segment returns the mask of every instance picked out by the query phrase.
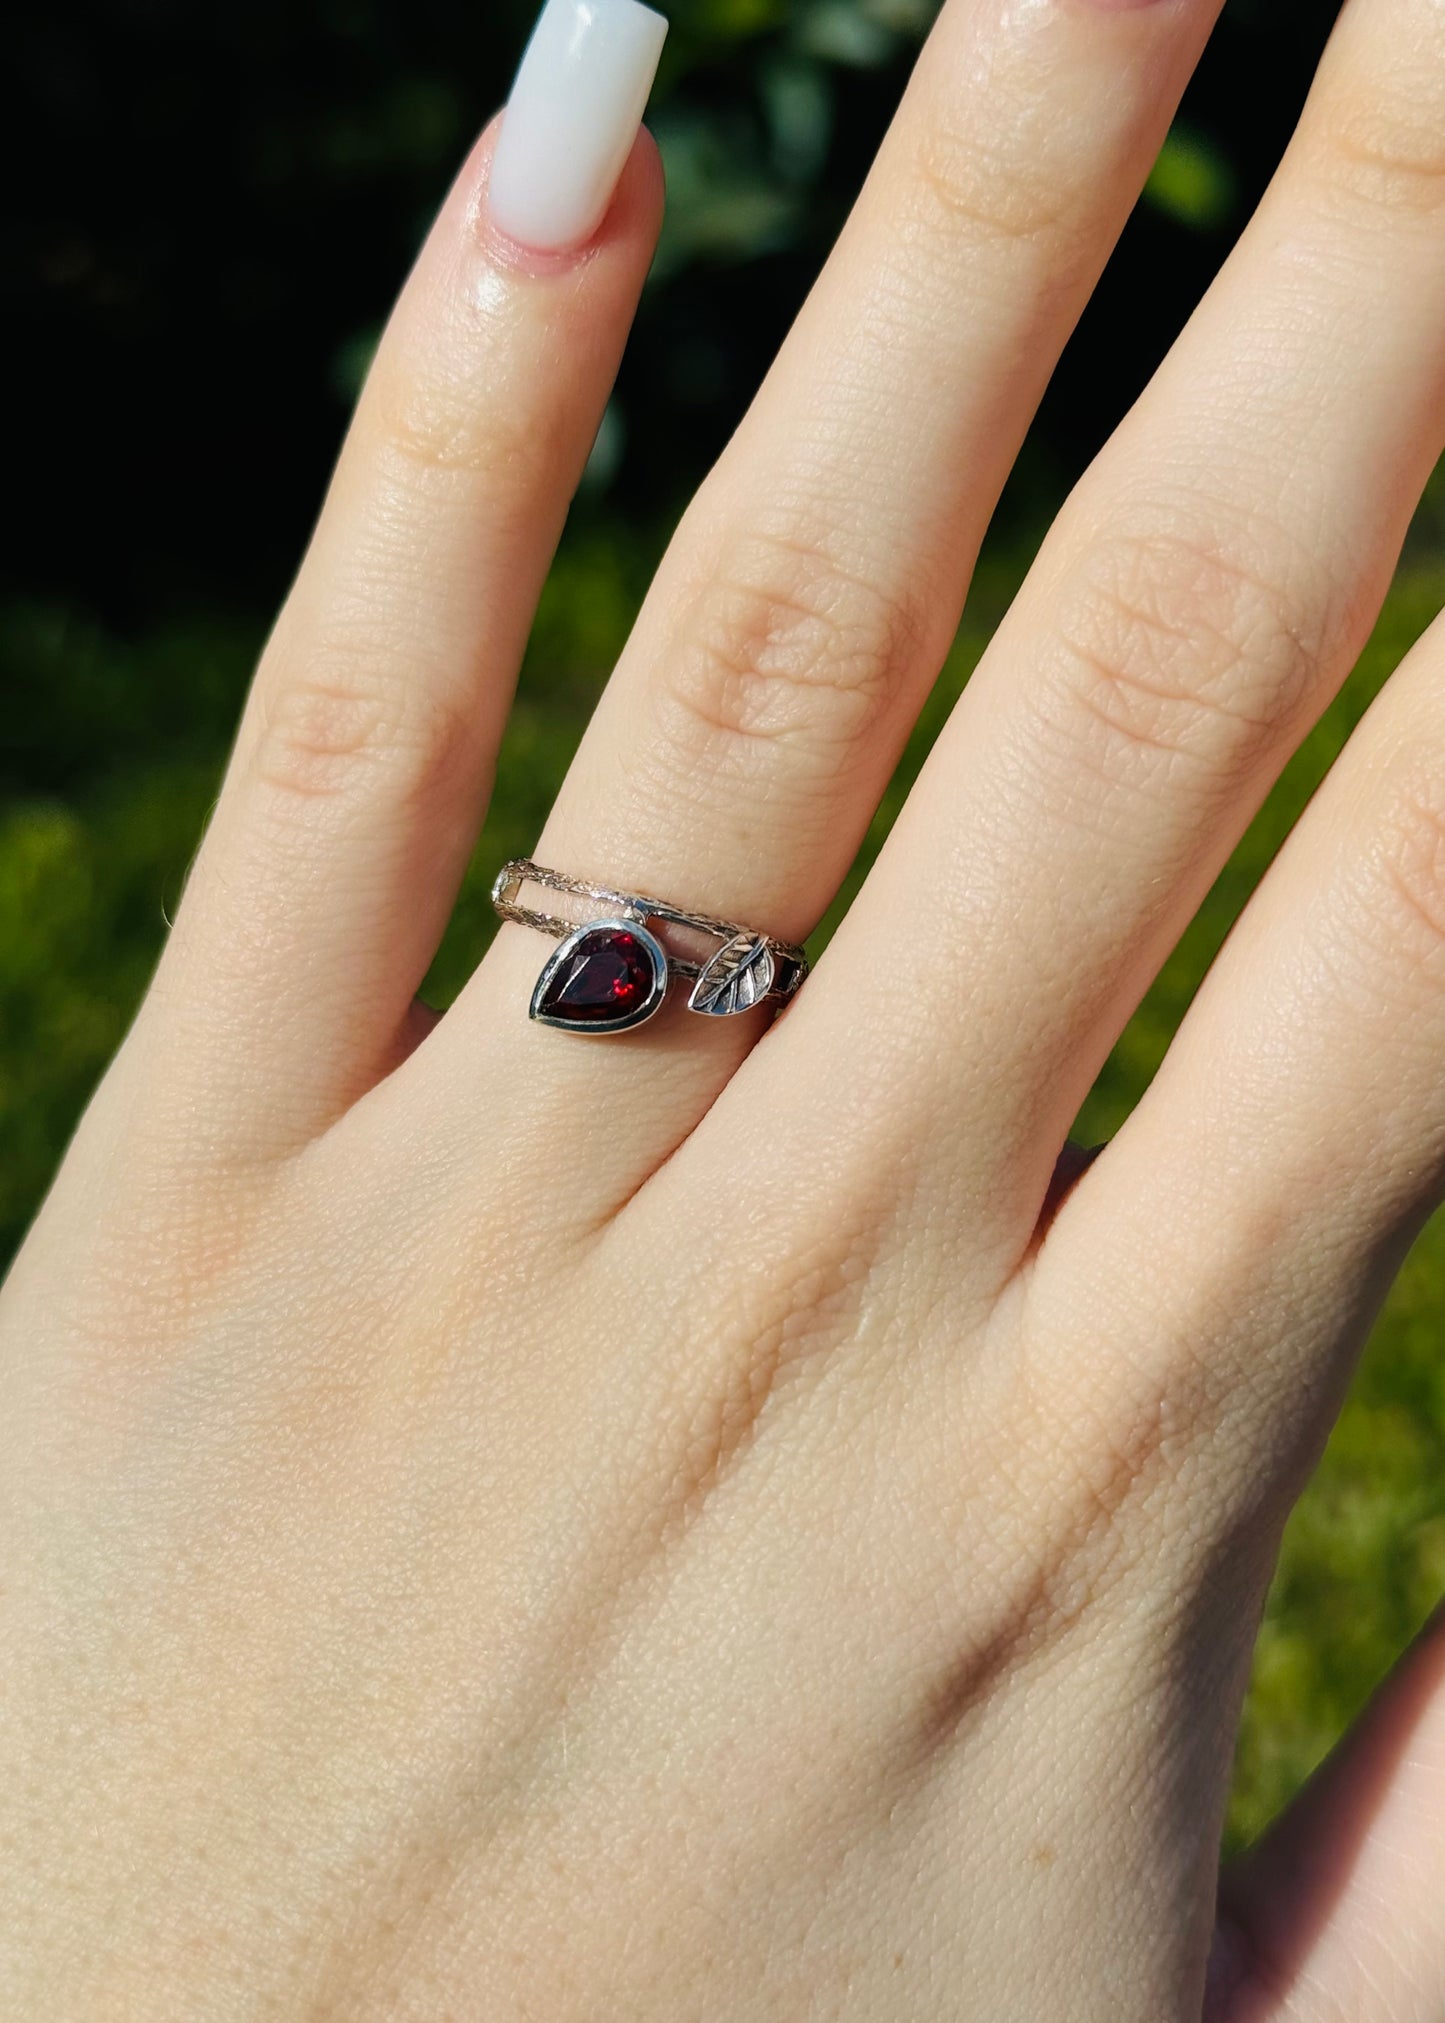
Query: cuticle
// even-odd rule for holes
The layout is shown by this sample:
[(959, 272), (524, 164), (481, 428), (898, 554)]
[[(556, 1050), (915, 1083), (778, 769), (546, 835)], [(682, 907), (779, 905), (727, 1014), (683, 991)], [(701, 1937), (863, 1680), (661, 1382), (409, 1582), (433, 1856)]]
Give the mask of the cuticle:
[(492, 216), (488, 199), (491, 158), (490, 150), (482, 174), (469, 199), (464, 218), (465, 232), (493, 268), (507, 276), (546, 279), (577, 271), (596, 256), (601, 241), (597, 235), (577, 247), (552, 250), (528, 247), (502, 230)]

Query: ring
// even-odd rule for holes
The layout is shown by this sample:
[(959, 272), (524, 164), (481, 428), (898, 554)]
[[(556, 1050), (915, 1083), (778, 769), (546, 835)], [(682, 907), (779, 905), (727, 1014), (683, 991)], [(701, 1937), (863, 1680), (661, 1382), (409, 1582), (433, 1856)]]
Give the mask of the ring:
[[(659, 1010), (672, 976), (692, 979), (687, 1008), (706, 1017), (734, 1016), (766, 1002), (788, 1002), (808, 974), (808, 960), (804, 950), (734, 923), (687, 911), (670, 903), (572, 878), (526, 859), (505, 863), (493, 883), (492, 902), (499, 916), (559, 938), (559, 945), (543, 967), (531, 997), (529, 1017), (542, 1024), (582, 1033), (609, 1034), (634, 1029)], [(578, 922), (521, 905), (517, 894), (526, 883), (592, 901), (606, 909), (606, 917)], [(665, 947), (649, 923), (677, 927), (720, 944), (706, 959), (692, 960)]]

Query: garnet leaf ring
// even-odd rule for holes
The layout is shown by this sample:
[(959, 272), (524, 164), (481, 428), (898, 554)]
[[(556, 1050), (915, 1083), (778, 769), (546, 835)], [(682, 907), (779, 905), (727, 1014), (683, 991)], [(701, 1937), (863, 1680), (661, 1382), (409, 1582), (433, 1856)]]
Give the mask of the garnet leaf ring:
[[(730, 1017), (765, 1003), (783, 1004), (792, 997), (807, 975), (808, 959), (803, 949), (733, 923), (689, 911), (660, 900), (572, 878), (527, 860), (513, 860), (502, 867), (492, 887), (492, 902), (499, 916), (556, 936), (559, 943), (543, 967), (531, 996), (530, 1017), (542, 1024), (589, 1034), (619, 1033), (640, 1026), (660, 1009), (672, 977), (691, 979), (688, 1009), (706, 1017)], [(520, 904), (519, 894), (526, 883), (603, 907), (603, 917), (571, 919)], [(679, 937), (717, 945), (693, 956), (671, 945)], [(658, 929), (674, 930), (665, 946)]]

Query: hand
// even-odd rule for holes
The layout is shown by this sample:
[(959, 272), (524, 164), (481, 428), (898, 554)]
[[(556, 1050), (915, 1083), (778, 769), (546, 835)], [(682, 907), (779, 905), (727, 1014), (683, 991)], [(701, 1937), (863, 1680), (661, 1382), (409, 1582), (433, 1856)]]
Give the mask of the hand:
[[(525, 1016), (547, 941), (509, 924), (441, 1023), (413, 1002), (474, 839), (536, 594), (604, 403), (657, 230), (662, 187), (651, 143), (631, 140), (657, 37), (626, 0), (603, 0), (592, 32), (619, 38), (580, 71), (545, 37), (501, 134), (485, 136), (444, 208), (381, 348), (312, 547), (258, 672), (228, 777), (158, 975), (5, 1291), (0, 1369), (0, 2013), (21, 2023), (262, 2019), (877, 2019), (1093, 2022), (1419, 2023), (1445, 2015), (1445, 1637), (1428, 1638), (1355, 1740), (1215, 1902), (1221, 1811), (1252, 1634), (1285, 1514), (1322, 1442), (1362, 1333), (1445, 1172), (1445, 636), (1428, 635), (1378, 701), (1248, 908), (1141, 1107), (1096, 1161), (1059, 1148), (1110, 1045), (1281, 766), (1361, 648), (1445, 428), (1445, 16), (1436, 0), (1350, 0), (1278, 183), (1171, 357), (1063, 513), (827, 956), (785, 1015), (701, 1020), (675, 1004), (628, 1038), (570, 1038)], [(837, 889), (955, 629), (972, 557), (1036, 400), (1145, 174), (1209, 26), (1211, 1), (949, 0), (852, 220), (745, 424), (684, 521), (537, 849), (543, 863), (801, 938)]]

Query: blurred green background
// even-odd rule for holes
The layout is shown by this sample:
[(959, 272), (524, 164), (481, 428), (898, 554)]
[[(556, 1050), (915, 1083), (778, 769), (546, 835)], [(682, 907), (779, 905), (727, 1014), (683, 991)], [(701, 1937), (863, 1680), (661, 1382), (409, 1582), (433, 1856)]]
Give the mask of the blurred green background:
[[(503, 96), (531, 11), (509, 0), (462, 8), (425, 0), (257, 0), (245, 9), (114, 2), (27, 10), (10, 27), (12, 67), (6, 320), (12, 355), (7, 448), (14, 519), (0, 571), (0, 660), (5, 686), (0, 805), (0, 1259), (19, 1241), (78, 1113), (142, 992), (215, 787), (247, 674), (293, 567), (390, 298), (469, 138)], [(677, 513), (731, 429), (836, 231), (932, 15), (930, 0), (678, 0), (652, 118), (669, 167), (669, 223), (632, 348), (541, 611), (493, 812), (430, 994), (454, 992), (490, 932), (486, 868), (530, 843)], [(1321, 1472), (1293, 1521), (1261, 1640), (1238, 1772), (1232, 1835), (1251, 1835), (1318, 1758), (1445, 1588), (1445, 1236), (1432, 1224), (1394, 1291)], [(1334, 8), (1279, 0), (1234, 0), (1109, 273), (1060, 371), (999, 514), (955, 651), (869, 843), (873, 850), (1068, 485), (1139, 389), (1248, 214), (1289, 132)], [(1107, 1135), (1138, 1096), (1232, 917), (1370, 696), (1439, 607), (1445, 587), (1445, 493), (1422, 507), (1395, 589), (1361, 668), (1294, 764), (1117, 1051), (1080, 1123), (1086, 1138)]]

